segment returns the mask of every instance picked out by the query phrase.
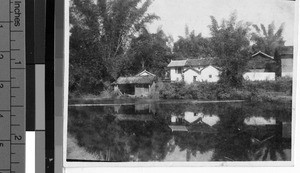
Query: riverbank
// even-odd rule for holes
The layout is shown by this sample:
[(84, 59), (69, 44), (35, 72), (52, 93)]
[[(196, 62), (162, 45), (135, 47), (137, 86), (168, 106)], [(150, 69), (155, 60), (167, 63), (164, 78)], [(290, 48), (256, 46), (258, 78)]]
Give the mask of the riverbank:
[(280, 78), (275, 81), (244, 81), (242, 86), (238, 88), (222, 85), (224, 84), (216, 83), (198, 82), (190, 84), (186, 84), (182, 82), (176, 83), (168, 83), (164, 84), (160, 91), (160, 98), (167, 99), (183, 99), (206, 100), (241, 100), (261, 102), (262, 101), (292, 101), (292, 78)]
[(176, 100), (177, 102), (180, 100), (208, 101), (229, 101), (240, 100), (260, 102), (265, 101), (292, 101), (292, 78), (279, 78), (275, 81), (244, 81), (242, 86), (238, 88), (229, 87), (219, 83), (197, 82), (190, 84), (186, 84), (182, 82), (170, 83), (163, 83), (161, 82), (157, 84), (157, 90), (156, 95), (151, 95), (148, 97), (139, 98), (126, 95), (119, 96), (111, 90), (107, 90), (103, 91), (98, 94), (69, 94), (69, 101), (71, 104), (80, 102), (97, 103), (101, 102), (106, 103), (106, 102), (111, 103), (112, 101), (117, 104), (122, 103), (135, 102), (139, 101), (141, 102), (145, 102), (145, 100), (157, 101), (158, 100)]

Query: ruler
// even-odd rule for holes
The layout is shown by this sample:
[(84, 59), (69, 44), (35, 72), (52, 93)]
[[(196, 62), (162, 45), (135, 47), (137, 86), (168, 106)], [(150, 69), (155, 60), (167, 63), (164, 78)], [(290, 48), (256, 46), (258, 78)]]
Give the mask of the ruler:
[(26, 70), (25, 53), (25, 0), (0, 0), (0, 173), (25, 173), (25, 74)]

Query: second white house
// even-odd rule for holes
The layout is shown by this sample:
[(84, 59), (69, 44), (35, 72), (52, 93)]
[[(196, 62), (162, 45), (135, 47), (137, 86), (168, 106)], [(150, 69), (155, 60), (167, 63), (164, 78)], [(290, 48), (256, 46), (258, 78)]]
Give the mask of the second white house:
[(197, 81), (200, 82), (217, 82), (219, 79), (220, 71), (217, 67), (213, 65), (212, 60), (213, 59), (207, 59), (201, 58), (203, 59), (196, 59), (176, 60), (170, 60), (172, 61), (168, 64), (170, 79), (172, 81), (183, 81), (189, 84)]

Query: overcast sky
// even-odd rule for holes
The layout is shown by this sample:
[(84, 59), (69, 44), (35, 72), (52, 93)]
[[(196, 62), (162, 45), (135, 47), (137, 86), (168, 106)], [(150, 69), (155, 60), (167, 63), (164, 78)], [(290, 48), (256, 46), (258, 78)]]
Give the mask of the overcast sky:
[(258, 24), (262, 23), (266, 26), (273, 21), (275, 22), (276, 30), (284, 21), (285, 25), (285, 29), (283, 35), (287, 45), (293, 45), (293, 37), (295, 13), (295, 1), (277, 0), (154, 0), (148, 11), (150, 13), (154, 13), (159, 16), (161, 19), (152, 23), (148, 27), (151, 32), (156, 32), (157, 28), (161, 27), (166, 34), (172, 35), (175, 41), (178, 39), (178, 36), (185, 36), (185, 25), (188, 25), (190, 31), (195, 30), (196, 34), (202, 33), (202, 36), (206, 37), (210, 36), (208, 25), (211, 25), (210, 15), (215, 16), (219, 23), (223, 18), (228, 19), (230, 14), (236, 9), (238, 20), (241, 20)]

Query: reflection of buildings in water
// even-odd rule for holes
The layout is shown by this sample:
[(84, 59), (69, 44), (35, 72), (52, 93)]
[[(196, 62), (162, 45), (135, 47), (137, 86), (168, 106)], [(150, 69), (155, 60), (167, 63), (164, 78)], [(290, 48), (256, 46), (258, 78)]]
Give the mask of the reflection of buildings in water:
[(252, 116), (254, 117), (249, 117), (244, 119), (244, 123), (247, 125), (252, 125), (256, 126), (265, 125), (276, 125), (276, 119), (273, 117), (267, 119), (267, 118), (262, 117), (258, 117)]
[(184, 113), (184, 120), (188, 122), (188, 123), (192, 123), (198, 121), (202, 121), (202, 119), (204, 116), (204, 114), (202, 113), (198, 113), (187, 111), (185, 112)]
[(149, 104), (136, 104), (134, 105), (114, 105), (114, 115), (118, 120), (123, 121), (152, 121), (154, 120), (153, 115), (155, 112), (153, 105)]
[(181, 124), (184, 123), (189, 124), (196, 123), (200, 123), (198, 122), (204, 123), (210, 126), (214, 126), (216, 124), (220, 121), (220, 118), (218, 116), (214, 115), (205, 115), (205, 114), (201, 112), (197, 113), (188, 111), (185, 111), (183, 116), (181, 115), (178, 116), (173, 114), (171, 116), (171, 123)]
[(121, 107), (121, 105), (114, 105), (114, 112), (117, 113), (118, 113)]
[(291, 139), (292, 130), (291, 126), (291, 122), (282, 122), (282, 137), (285, 138)]
[(267, 118), (259, 116), (253, 116), (244, 119), (244, 124), (247, 126), (245, 127), (247, 131), (253, 133), (251, 134), (256, 134), (256, 136), (259, 136), (265, 140), (269, 138), (277, 136), (278, 137), (283, 138), (287, 138), (287, 139), (291, 138), (291, 123), (289, 122), (283, 122), (276, 120), (276, 118), (275, 117), (271, 117)]
[(146, 113), (150, 113), (154, 114), (156, 113), (155, 106), (152, 104), (139, 104), (125, 105), (117, 104), (115, 105), (114, 106), (114, 111), (115, 113), (132, 114)]
[(187, 111), (182, 115), (176, 115), (172, 114), (171, 117), (171, 123), (169, 126), (169, 127), (173, 132), (176, 131), (196, 132), (207, 133), (214, 133), (217, 131), (211, 127), (221, 120), (219, 118), (219, 117), (215, 115), (205, 115), (204, 113), (200, 112), (196, 113), (196, 112)]
[(181, 147), (176, 146), (172, 152), (168, 153), (164, 159), (164, 161), (211, 161), (213, 157), (214, 151), (213, 149), (207, 151), (203, 153), (201, 153), (198, 151), (195, 153), (193, 155), (189, 149), (185, 149), (183, 150), (179, 148)]
[(155, 109), (153, 105), (151, 104), (136, 104), (135, 107), (135, 112), (142, 112), (155, 113)]
[(153, 121), (154, 119), (152, 115), (153, 114), (138, 114), (140, 115), (132, 114), (115, 114), (116, 119), (118, 119), (120, 121), (142, 121), (146, 122), (149, 121)]
[(218, 116), (214, 115), (210, 115), (208, 116), (204, 116), (202, 120), (203, 122), (211, 126), (213, 126), (217, 124), (220, 120), (220, 118)]
[[(198, 151), (194, 148), (192, 143), (189, 142), (189, 143), (184, 142), (178, 145), (178, 137), (177, 140), (174, 134), (170, 140), (169, 140), (167, 145), (169, 149), (163, 161), (211, 161), (213, 157), (214, 152), (215, 152), (214, 148), (210, 148), (204, 151)], [(186, 144), (188, 146), (182, 146), (182, 144)]]

